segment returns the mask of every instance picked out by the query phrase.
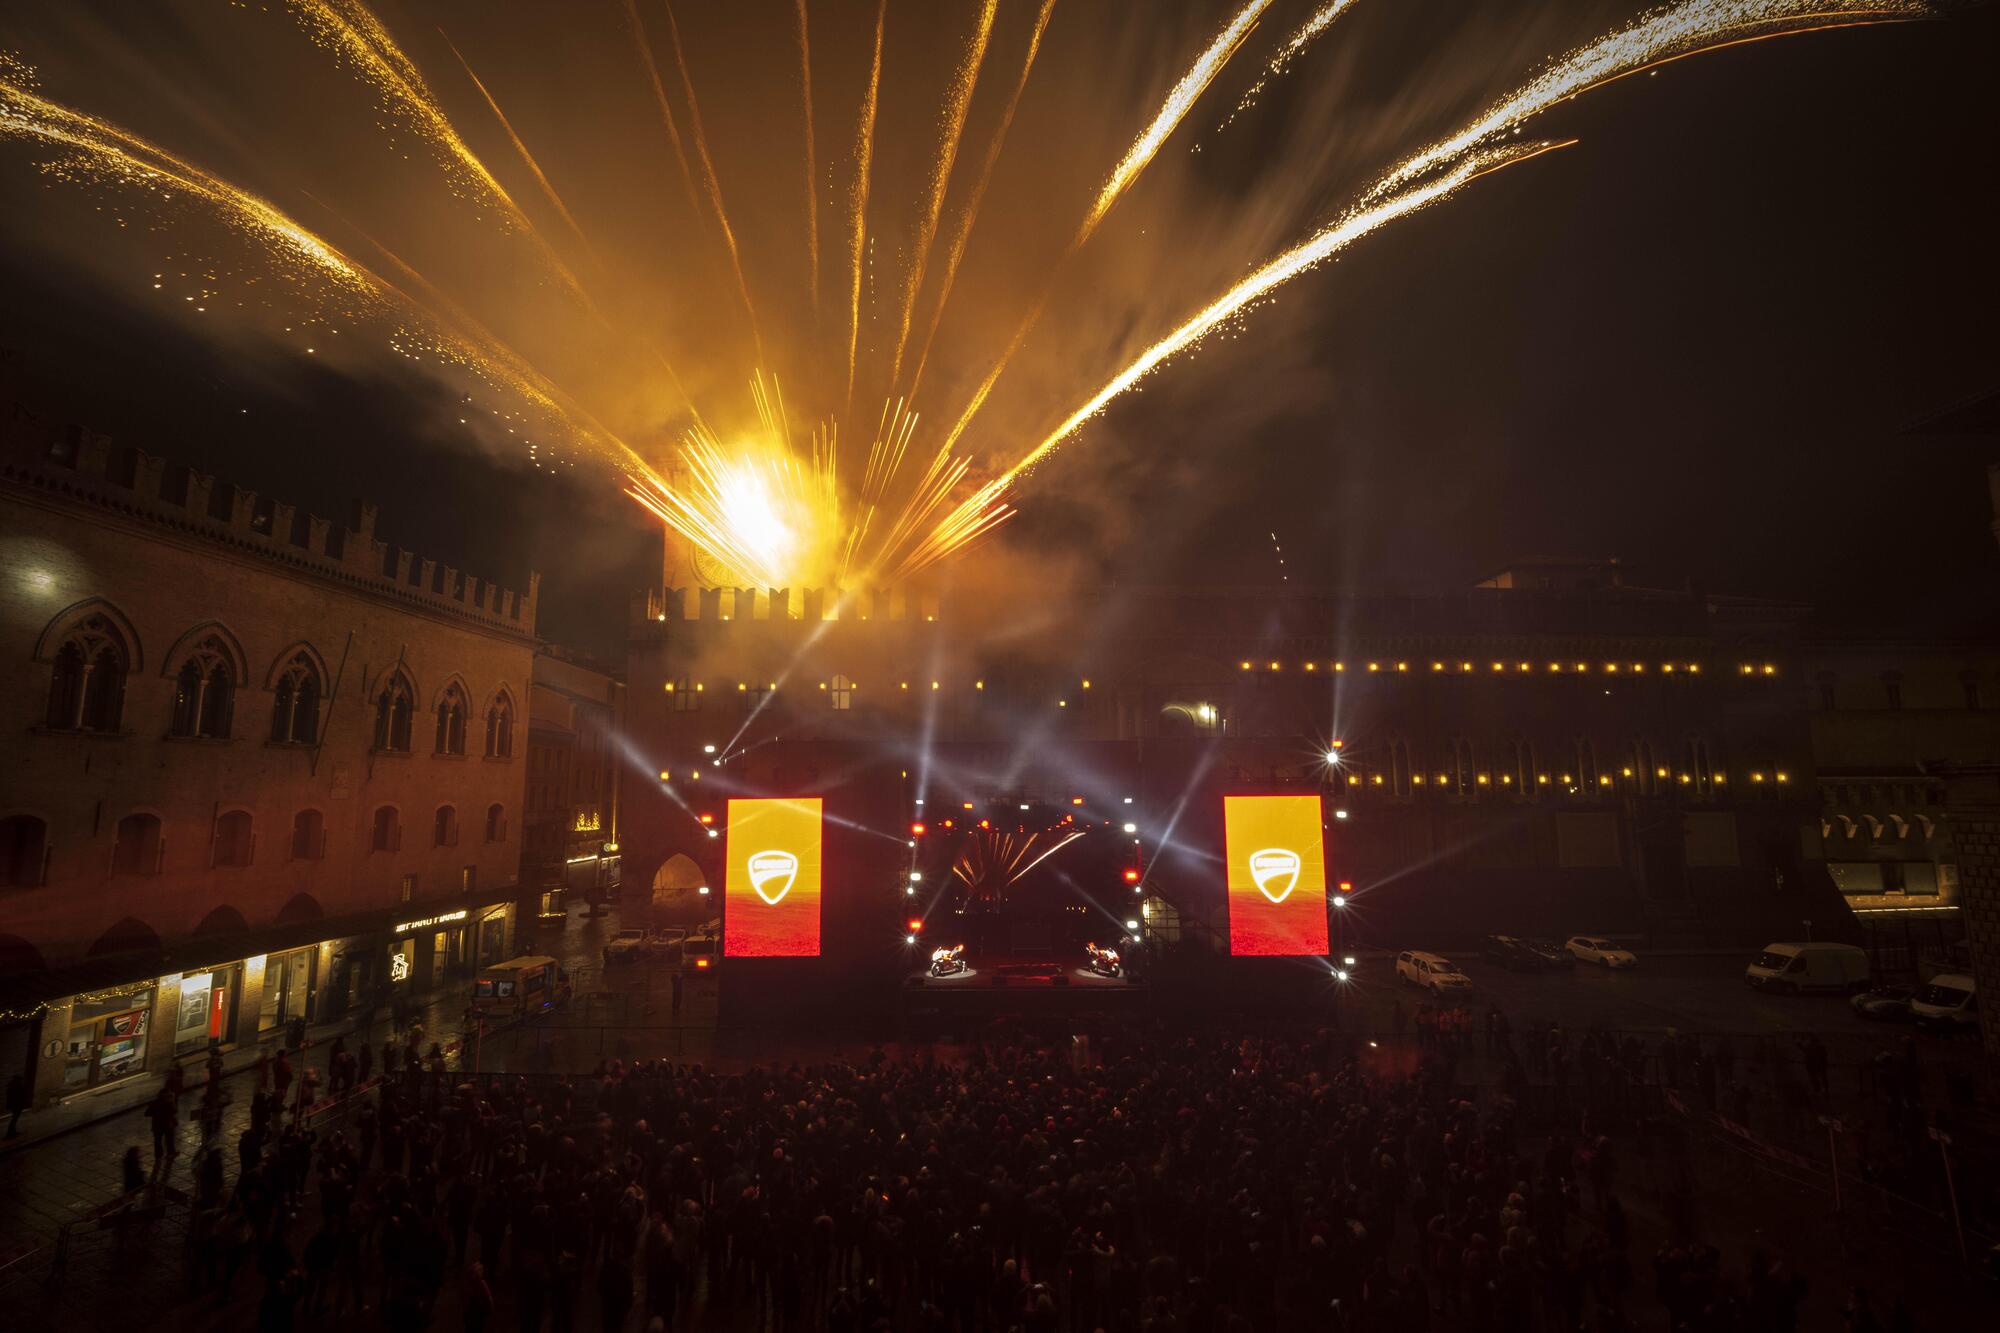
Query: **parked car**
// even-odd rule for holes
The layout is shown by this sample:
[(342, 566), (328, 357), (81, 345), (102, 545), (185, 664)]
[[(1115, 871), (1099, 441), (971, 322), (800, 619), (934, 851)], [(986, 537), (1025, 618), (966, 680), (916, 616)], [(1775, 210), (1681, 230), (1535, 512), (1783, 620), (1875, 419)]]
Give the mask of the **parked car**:
[(1917, 990), (1910, 1004), (1911, 1016), (1921, 1028), (1933, 1031), (1958, 1032), (1975, 1030), (1978, 1024), (1976, 983), (1972, 976), (1965, 974), (1938, 974)]
[(1832, 942), (1770, 943), (1746, 969), (1745, 980), (1747, 985), (1783, 994), (1826, 992), (1857, 994), (1870, 989), (1870, 964), (1866, 953), (1857, 946)]
[(681, 942), (681, 964), (684, 971), (704, 971), (713, 969), (720, 955), (719, 936), (715, 934), (703, 933), (690, 935)]
[(1551, 971), (1569, 967), (1573, 961), (1566, 953), (1546, 942), (1504, 935), (1489, 935), (1482, 950), (1483, 956), (1511, 970), (1524, 971)]
[(606, 967), (616, 963), (638, 961), (645, 953), (646, 935), (642, 929), (630, 928), (619, 930), (603, 948), (603, 959)]
[(1568, 953), (1578, 961), (1597, 963), (1615, 971), (1635, 967), (1637, 962), (1636, 955), (1603, 937), (1589, 936), (1574, 936), (1567, 941), (1565, 947)]
[(1860, 1017), (1878, 1021), (1908, 1021), (1911, 1017), (1911, 1002), (1915, 991), (1914, 987), (1897, 984), (1877, 987), (1853, 996), (1849, 1004)]
[(1435, 994), (1441, 994), (1469, 990), (1473, 983), (1448, 960), (1439, 955), (1418, 951), (1408, 951), (1398, 955), (1396, 966), (1398, 978), (1405, 982), (1419, 986)]

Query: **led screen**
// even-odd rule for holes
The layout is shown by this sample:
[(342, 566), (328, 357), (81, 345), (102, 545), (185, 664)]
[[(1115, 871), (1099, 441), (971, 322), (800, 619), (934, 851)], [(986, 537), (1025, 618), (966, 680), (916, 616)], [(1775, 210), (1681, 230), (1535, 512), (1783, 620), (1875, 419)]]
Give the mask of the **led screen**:
[(1321, 801), (1319, 795), (1226, 796), (1224, 798), (1230, 952), (1237, 956), (1325, 955), (1329, 949)]
[(820, 950), (822, 802), (818, 797), (793, 799), (733, 799), (728, 801), (723, 950), (727, 957), (819, 956)]

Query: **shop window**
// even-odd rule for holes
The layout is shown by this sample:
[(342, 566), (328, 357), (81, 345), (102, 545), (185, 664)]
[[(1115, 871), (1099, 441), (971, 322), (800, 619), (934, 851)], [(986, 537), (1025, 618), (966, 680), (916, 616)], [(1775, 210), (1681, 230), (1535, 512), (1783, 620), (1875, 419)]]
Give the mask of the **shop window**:
[(434, 846), (456, 846), (458, 841), (458, 825), (455, 807), (450, 805), (444, 805), (437, 808), (434, 818)]
[(464, 690), (455, 682), (446, 687), (440, 697), (436, 708), (434, 753), (441, 755), (463, 755), (465, 751), (465, 731), (467, 708)]
[(391, 677), (378, 694), (375, 702), (374, 731), (374, 748), (381, 752), (408, 753), (410, 746), (414, 693), (408, 677), (399, 672)]
[(292, 827), (292, 860), (317, 860), (323, 858), (325, 849), (324, 817), (321, 811), (309, 809), (296, 812)]
[(317, 666), (308, 654), (301, 652), (290, 659), (279, 678), (274, 693), (271, 739), (272, 743), (309, 745), (317, 742), (320, 706), (323, 694), (323, 686)]
[(485, 840), (490, 843), (502, 842), (506, 839), (507, 827), (504, 806), (497, 802), (488, 807), (486, 815)]
[(502, 758), (510, 757), (512, 752), (513, 720), (513, 707), (510, 696), (503, 689), (486, 713), (486, 730), (485, 753), (487, 757)]
[(118, 627), (105, 615), (90, 615), (71, 630), (54, 653), (46, 723), (51, 730), (109, 733), (119, 730), (127, 674), (130, 662), (130, 649)]
[(132, 813), (122, 818), (117, 826), (113, 852), (113, 870), (115, 874), (152, 876), (161, 872), (165, 845), (159, 816), (146, 813)]
[(35, 887), (45, 883), (48, 850), (48, 830), (45, 820), (29, 815), (14, 815), (0, 821), (0, 886), (15, 888)]
[(176, 690), (169, 735), (179, 738), (221, 739), (229, 736), (235, 682), (231, 671), (229, 650), (219, 637), (212, 636), (203, 640), (192, 649), (175, 674)]
[(373, 817), (371, 836), (371, 850), (379, 852), (391, 852), (399, 850), (401, 837), (399, 814), (394, 806), (383, 806), (376, 810)]
[(252, 816), (249, 811), (233, 810), (222, 814), (216, 819), (212, 847), (212, 865), (219, 867), (241, 867), (250, 865), (254, 857), (255, 839)]

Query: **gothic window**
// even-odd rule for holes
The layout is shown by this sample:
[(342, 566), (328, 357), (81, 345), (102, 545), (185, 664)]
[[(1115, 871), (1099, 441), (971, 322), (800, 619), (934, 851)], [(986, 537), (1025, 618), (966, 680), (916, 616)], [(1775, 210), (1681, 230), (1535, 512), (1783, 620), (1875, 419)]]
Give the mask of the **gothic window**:
[(234, 810), (218, 816), (215, 823), (212, 846), (212, 865), (219, 867), (242, 867), (252, 864), (255, 844), (252, 815), (248, 811)]
[(379, 751), (408, 753), (410, 746), (414, 693), (407, 676), (398, 672), (385, 683), (374, 701), (374, 748)]
[(293, 821), (291, 857), (295, 860), (316, 860), (324, 857), (324, 818), (320, 810), (306, 809), (296, 813)]
[(120, 726), (126, 677), (131, 659), (129, 643), (109, 617), (95, 613), (78, 622), (62, 640), (55, 653), (46, 721), (51, 730), (115, 733)]
[(400, 823), (397, 809), (392, 806), (381, 806), (374, 812), (371, 831), (371, 850), (381, 852), (392, 852), (400, 849)]
[(122, 818), (117, 826), (113, 852), (113, 872), (117, 874), (150, 876), (159, 874), (163, 864), (164, 842), (159, 816), (147, 813), (133, 813)]
[(485, 719), (486, 726), (485, 753), (487, 757), (504, 758), (511, 756), (514, 718), (511, 697), (503, 689), (496, 697), (487, 711)]
[(463, 755), (465, 751), (465, 729), (468, 709), (463, 689), (455, 682), (446, 687), (437, 703), (434, 753), (445, 755)]
[(176, 692), (169, 734), (175, 737), (217, 739), (229, 737), (234, 686), (229, 649), (220, 638), (211, 636), (198, 643), (188, 654), (175, 674)]
[(16, 815), (0, 820), (0, 887), (34, 887), (44, 883), (48, 842), (46, 821), (31, 815)]
[(317, 743), (323, 687), (317, 665), (308, 654), (301, 652), (292, 657), (285, 665), (275, 688), (270, 740), (274, 743), (308, 745)]

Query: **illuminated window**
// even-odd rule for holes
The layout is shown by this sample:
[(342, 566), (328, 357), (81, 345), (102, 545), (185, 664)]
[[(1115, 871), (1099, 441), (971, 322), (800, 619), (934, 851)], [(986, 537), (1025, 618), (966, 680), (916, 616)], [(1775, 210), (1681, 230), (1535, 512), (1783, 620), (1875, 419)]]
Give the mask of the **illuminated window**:
[(668, 688), (674, 699), (674, 712), (691, 712), (700, 711), (701, 705), (700, 692), (695, 689), (688, 678), (683, 677), (676, 681), (668, 683)]
[(851, 709), (853, 687), (853, 682), (843, 674), (836, 674), (832, 679), (829, 700), (831, 708), (836, 711), (847, 711)]

